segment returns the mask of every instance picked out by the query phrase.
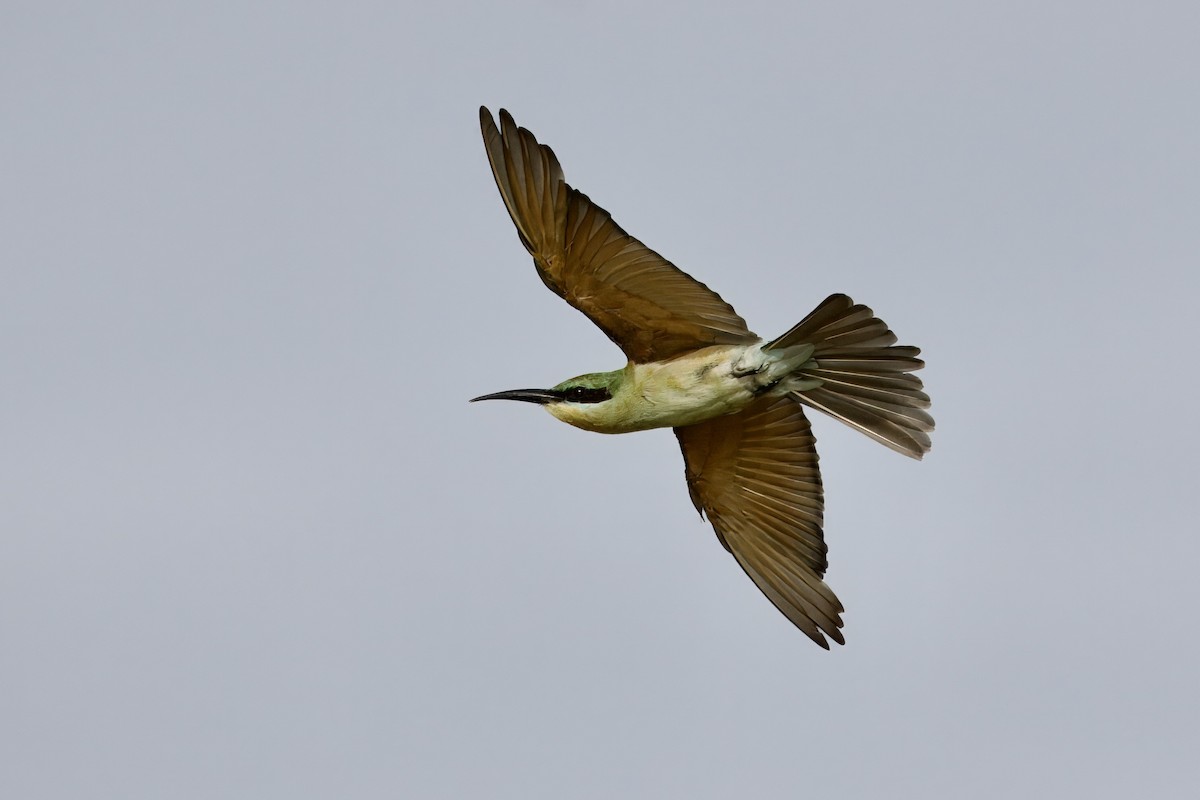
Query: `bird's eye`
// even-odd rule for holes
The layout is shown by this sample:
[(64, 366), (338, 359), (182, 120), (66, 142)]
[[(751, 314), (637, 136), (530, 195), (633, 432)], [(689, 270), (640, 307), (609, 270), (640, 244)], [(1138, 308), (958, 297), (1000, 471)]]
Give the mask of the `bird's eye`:
[(568, 399), (575, 401), (580, 401), (585, 399), (587, 395), (586, 390), (582, 387), (572, 387), (567, 392)]

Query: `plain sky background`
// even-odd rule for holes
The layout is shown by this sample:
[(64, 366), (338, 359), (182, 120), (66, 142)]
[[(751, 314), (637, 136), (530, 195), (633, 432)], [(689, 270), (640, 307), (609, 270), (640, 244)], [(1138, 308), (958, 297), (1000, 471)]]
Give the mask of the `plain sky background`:
[[(1195, 797), (1200, 785), (1200, 627), (1195, 304), (1200, 284), (1200, 11), (1194, 2), (552, 3), (7, 3), (0, 8), (0, 790), (4, 798), (833, 798)], [(525, 404), (467, 404), (482, 392), (541, 385), (624, 363), (603, 334), (541, 286), (495, 191), (478, 133), (478, 105), (505, 107), (558, 153), (569, 179), (653, 248), (723, 294), (762, 335), (777, 335), (837, 290), (873, 306), (905, 342), (923, 347), (938, 429), (925, 462), (907, 460), (826, 418), (814, 419), (827, 489), (830, 582), (846, 604), (847, 646), (824, 653), (788, 624), (744, 576), (688, 502), (679, 450), (669, 430), (614, 438), (582, 433)]]

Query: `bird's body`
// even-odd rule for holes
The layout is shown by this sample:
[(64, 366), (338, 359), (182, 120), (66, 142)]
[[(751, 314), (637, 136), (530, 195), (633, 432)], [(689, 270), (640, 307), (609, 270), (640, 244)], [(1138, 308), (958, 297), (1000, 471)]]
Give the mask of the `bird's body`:
[(833, 294), (784, 335), (764, 342), (721, 297), (630, 236), (590, 199), (567, 184), (554, 153), (502, 110), (499, 129), (486, 109), (480, 109), (481, 127), (494, 178), (520, 236), (546, 286), (592, 319), (625, 353), (629, 361), (623, 369), (577, 376), (550, 389), (512, 390), (474, 398), (519, 400), (541, 404), (558, 419), (585, 430), (602, 433), (626, 433), (662, 427), (674, 428), (682, 449), (689, 494), (698, 511), (709, 518), (721, 542), (760, 589), (802, 632), (827, 649), (826, 636), (842, 644), (841, 604), (822, 578), (827, 565), (823, 530), (823, 493), (814, 439), (802, 406), (819, 409), (899, 452), (918, 459), (929, 449), (933, 421), (925, 410), (930, 403), (913, 371), (922, 367), (917, 347), (896, 346), (896, 336), (867, 307)]
[(629, 363), (620, 371), (580, 376), (567, 382), (572, 385), (587, 381), (608, 386), (612, 396), (609, 401), (597, 403), (555, 403), (544, 406), (556, 418), (582, 429), (600, 433), (626, 433), (664, 427), (684, 427), (743, 410), (754, 400), (767, 394), (777, 396), (803, 387), (806, 383), (794, 372), (812, 353), (811, 347), (781, 355), (764, 352), (761, 343), (751, 345), (731, 345), (707, 347), (660, 362)]

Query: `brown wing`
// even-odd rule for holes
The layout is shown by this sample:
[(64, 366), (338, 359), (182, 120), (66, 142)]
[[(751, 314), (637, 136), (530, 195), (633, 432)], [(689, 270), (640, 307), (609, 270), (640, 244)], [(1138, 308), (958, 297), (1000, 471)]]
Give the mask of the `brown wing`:
[(738, 314), (716, 294), (625, 232), (607, 213), (565, 182), (561, 168), (551, 148), (539, 144), (531, 132), (517, 126), (507, 111), (501, 109), (499, 130), (486, 107), (479, 110), (486, 150), (496, 183), (525, 247), (530, 251), (543, 283), (599, 326), (636, 364), (661, 360), (706, 346), (757, 341)]
[(815, 440), (801, 406), (786, 398), (762, 398), (742, 412), (676, 430), (683, 452), (688, 486), (694, 504), (711, 522), (719, 538), (758, 587), (784, 615), (816, 643), (828, 649), (825, 635), (843, 645), (841, 604), (822, 578), (827, 566), (827, 549), (822, 537), (823, 497)]

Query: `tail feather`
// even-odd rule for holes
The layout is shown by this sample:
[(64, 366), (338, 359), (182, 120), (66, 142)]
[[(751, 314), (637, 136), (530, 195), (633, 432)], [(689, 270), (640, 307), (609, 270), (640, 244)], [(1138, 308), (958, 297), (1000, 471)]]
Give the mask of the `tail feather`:
[(931, 447), (931, 441), (928, 432), (910, 426), (901, 418), (891, 418), (880, 411), (847, 400), (834, 393), (820, 389), (792, 395), (798, 401), (834, 417), (896, 451), (920, 460)]
[[(822, 388), (841, 395), (884, 407), (895, 407), (908, 409), (913, 415), (929, 416), (919, 409), (929, 408), (930, 402), (927, 394), (908, 385), (879, 386), (870, 375), (866, 379), (852, 378), (842, 373), (828, 373), (822, 369), (806, 370), (806, 375), (811, 376), (818, 371), (823, 382)], [(932, 429), (932, 419), (927, 421), (928, 429)]]
[(786, 333), (764, 347), (767, 351), (802, 344), (823, 344), (829, 347), (864, 346), (870, 344), (881, 346), (895, 344), (896, 338), (883, 321), (875, 318), (871, 309), (862, 305), (855, 305), (848, 296), (837, 294), (829, 297), (811, 313)]
[(905, 373), (924, 367), (924, 362), (916, 357), (920, 352), (919, 348), (908, 346), (894, 346), (880, 349), (871, 355), (849, 349), (822, 352), (822, 367), (831, 370)]
[(845, 317), (845, 313), (853, 304), (849, 297), (836, 293), (825, 300), (807, 316), (787, 332), (764, 347), (764, 349), (775, 349), (812, 341), (810, 335)]
[[(822, 359), (820, 366), (821, 377), (826, 383), (847, 384), (893, 391), (912, 392), (912, 380), (908, 375), (881, 372), (875, 373), (847, 370), (837, 370), (828, 368), (826, 359)], [(928, 402), (928, 396), (924, 392), (916, 391), (914, 399), (919, 402)], [(927, 407), (927, 405), (918, 405), (915, 407)]]
[(919, 348), (895, 345), (897, 337), (868, 307), (853, 302), (848, 296), (837, 294), (828, 298), (792, 329), (764, 347), (766, 351), (810, 343), (814, 348), (812, 356), (796, 373), (798, 378), (821, 381), (818, 387), (792, 393), (796, 400), (830, 415), (901, 453), (919, 459), (931, 448), (929, 433), (934, 427), (934, 419), (924, 410), (931, 405), (920, 379), (910, 373), (923, 367)]

